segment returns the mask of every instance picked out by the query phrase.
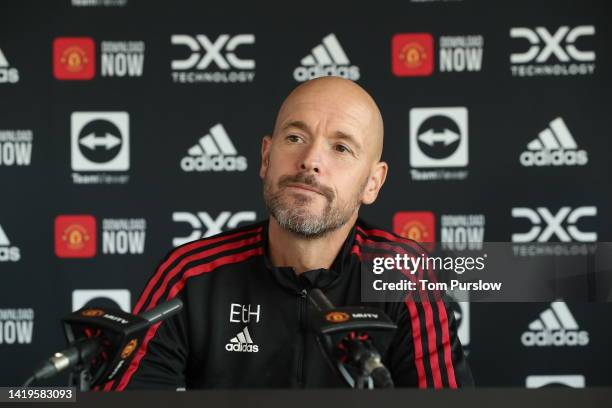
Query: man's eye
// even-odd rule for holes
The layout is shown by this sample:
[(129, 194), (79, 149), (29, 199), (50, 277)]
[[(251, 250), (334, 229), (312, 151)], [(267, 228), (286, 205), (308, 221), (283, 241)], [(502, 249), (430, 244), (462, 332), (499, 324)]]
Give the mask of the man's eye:
[(287, 138), (290, 142), (296, 143), (300, 141), (302, 139), (299, 136), (295, 135), (288, 135)]
[(335, 150), (339, 152), (344, 153), (350, 152), (350, 149), (345, 145), (341, 144), (337, 144), (336, 146), (335, 144)]

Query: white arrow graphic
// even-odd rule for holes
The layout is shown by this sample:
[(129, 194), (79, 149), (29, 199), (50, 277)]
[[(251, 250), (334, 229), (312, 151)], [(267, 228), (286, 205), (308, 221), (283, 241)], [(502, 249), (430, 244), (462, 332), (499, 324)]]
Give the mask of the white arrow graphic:
[(444, 131), (440, 133), (436, 133), (431, 129), (418, 136), (419, 141), (431, 146), (438, 142), (443, 142), (445, 146), (447, 146), (456, 141), (460, 139), (460, 135), (448, 129), (444, 129)]
[(105, 133), (104, 137), (96, 137), (94, 133), (91, 133), (80, 139), (79, 143), (91, 150), (93, 150), (98, 146), (102, 146), (109, 150), (118, 145), (121, 144), (121, 139), (109, 133)]

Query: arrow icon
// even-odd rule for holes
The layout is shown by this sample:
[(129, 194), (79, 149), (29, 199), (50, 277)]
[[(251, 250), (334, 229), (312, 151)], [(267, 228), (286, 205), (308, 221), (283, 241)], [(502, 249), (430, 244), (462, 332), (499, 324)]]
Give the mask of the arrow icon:
[(121, 144), (121, 140), (120, 138), (108, 133), (105, 133), (104, 137), (96, 137), (94, 133), (91, 133), (80, 139), (79, 143), (91, 150), (93, 150), (98, 146), (102, 146), (109, 150)]
[(418, 136), (418, 140), (432, 147), (435, 143), (442, 142), (447, 146), (456, 141), (460, 139), (460, 135), (448, 129), (444, 129), (444, 131), (439, 133), (434, 132), (432, 129), (430, 129)]

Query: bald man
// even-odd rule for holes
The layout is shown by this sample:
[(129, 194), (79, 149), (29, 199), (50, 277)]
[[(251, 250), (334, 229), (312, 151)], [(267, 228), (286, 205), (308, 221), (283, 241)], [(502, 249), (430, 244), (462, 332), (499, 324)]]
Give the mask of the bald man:
[(372, 247), (418, 256), (424, 250), (414, 242), (368, 225), (358, 217), (359, 207), (375, 201), (387, 175), (388, 167), (381, 159), (383, 143), (383, 123), (380, 111), (371, 96), (354, 82), (335, 77), (324, 77), (301, 84), (285, 100), (278, 113), (272, 135), (263, 137), (260, 176), (263, 181), (263, 197), (270, 216), (268, 220), (189, 243), (175, 249), (164, 260), (146, 286), (133, 312), (148, 310), (165, 301), (178, 296), (186, 305), (178, 316), (151, 327), (126, 372), (120, 377), (104, 386), (105, 390), (149, 388), (154, 389), (324, 387), (346, 387), (341, 377), (331, 368), (315, 335), (309, 330), (308, 319), (313, 307), (308, 300), (310, 290), (319, 289), (337, 306), (375, 306), (389, 316), (398, 327), (388, 349), (383, 351), (382, 359), (396, 385), (425, 388), (454, 388), (472, 385), (472, 377), (458, 338), (454, 316), (444, 301), (364, 303), (361, 291), (362, 254)]
[(262, 145), (262, 163), (260, 174), (264, 182), (264, 199), (271, 217), (269, 223), (269, 245), (271, 260), (274, 265), (292, 266), (298, 274), (308, 270), (330, 267), (356, 221), (360, 204), (373, 204), (385, 180), (388, 166), (381, 159), (383, 140), (383, 126), (381, 114), (374, 100), (360, 87), (351, 81), (337, 77), (322, 77), (300, 85), (287, 97), (278, 114), (272, 137), (264, 137)]

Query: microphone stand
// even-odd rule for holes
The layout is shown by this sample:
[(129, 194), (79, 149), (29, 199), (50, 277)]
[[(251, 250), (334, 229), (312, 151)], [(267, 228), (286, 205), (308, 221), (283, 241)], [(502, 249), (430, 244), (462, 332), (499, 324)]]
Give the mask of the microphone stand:
[(34, 381), (52, 377), (64, 370), (71, 369), (69, 377), (69, 385), (76, 387), (80, 391), (88, 391), (94, 386), (103, 384), (121, 376), (128, 368), (142, 342), (149, 327), (179, 312), (184, 305), (179, 298), (174, 298), (138, 315), (133, 315), (118, 309), (109, 309), (97, 307), (87, 307), (74, 312), (62, 319), (65, 334), (69, 347), (55, 354), (40, 365), (23, 386), (28, 387)]
[(335, 307), (319, 288), (309, 290), (309, 298), (316, 310), (311, 317), (311, 330), (317, 334), (324, 351), (324, 355), (337, 372), (350, 387), (359, 389), (390, 388), (394, 386), (390, 373), (382, 363), (379, 350), (386, 350), (397, 327), (380, 309), (368, 307)]
[(91, 390), (92, 386), (93, 377), (90, 372), (89, 367), (85, 366), (76, 366), (70, 374), (68, 382), (69, 386), (74, 386), (77, 390), (82, 392)]

